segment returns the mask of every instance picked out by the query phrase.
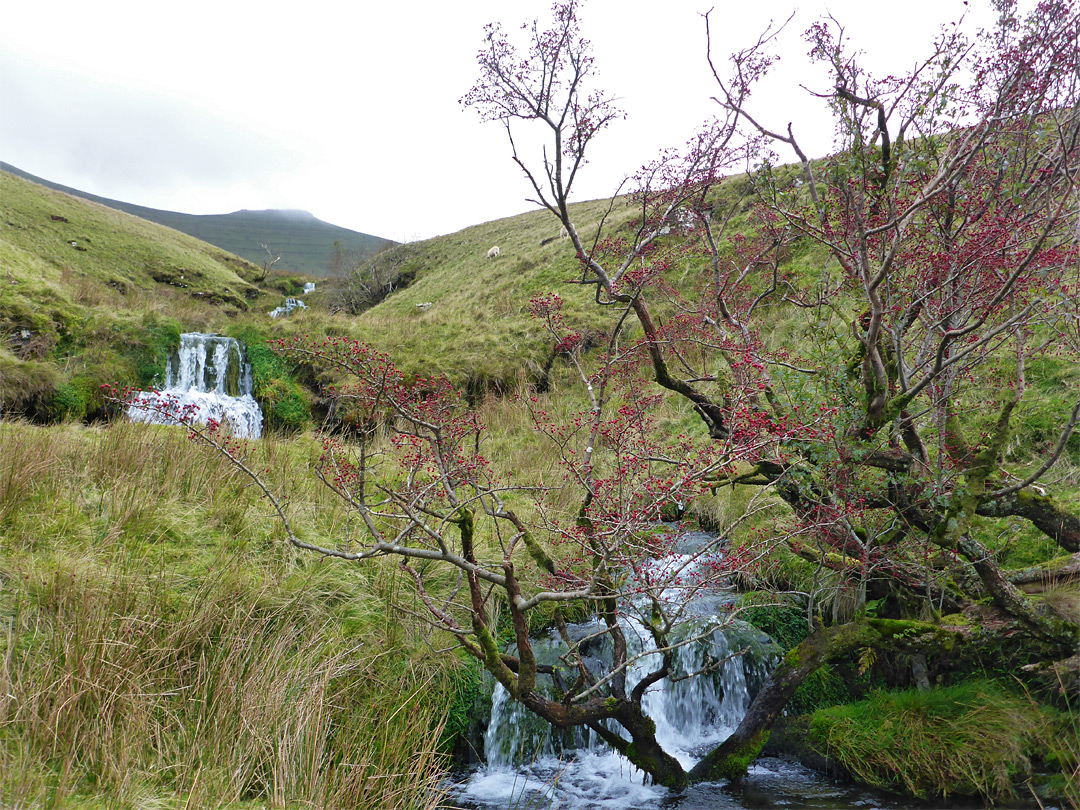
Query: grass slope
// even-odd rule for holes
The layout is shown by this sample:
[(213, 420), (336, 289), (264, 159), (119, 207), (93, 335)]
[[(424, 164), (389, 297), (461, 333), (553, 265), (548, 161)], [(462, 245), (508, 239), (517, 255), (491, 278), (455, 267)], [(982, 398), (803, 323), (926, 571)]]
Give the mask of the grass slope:
[[(571, 241), (559, 238), (560, 225), (547, 211), (536, 211), (463, 229), (459, 232), (395, 249), (410, 252), (405, 267), (416, 276), (410, 285), (358, 317), (358, 326), (363, 335), (396, 357), (406, 369), (422, 374), (443, 373), (461, 382), (499, 390), (514, 389), (521, 380), (536, 377), (548, 361), (553, 341), (527, 309), (532, 296), (555, 291), (563, 297), (567, 325), (578, 330), (602, 330), (606, 316), (592, 303), (591, 290), (572, 284), (580, 272)], [(586, 240), (606, 214), (609, 227), (626, 228), (634, 213), (620, 203), (609, 215), (609, 201), (592, 201), (572, 206), (572, 215), (579, 231)], [(501, 248), (497, 258), (486, 257), (492, 246)]]
[(258, 265), (266, 259), (265, 245), (282, 259), (274, 267), (316, 276), (325, 276), (336, 241), (347, 254), (360, 258), (368, 256), (394, 244), (391, 240), (344, 228), (322, 221), (305, 211), (277, 210), (242, 210), (227, 214), (213, 215), (194, 215), (151, 208), (101, 197), (37, 177), (6, 163), (0, 162), (3, 171), (45, 187), (78, 197), (175, 229), (216, 246)]
[(178, 231), (5, 174), (0, 202), (0, 412), (21, 412), (42, 419), (86, 416), (87, 402), (101, 383), (147, 384), (163, 366), (166, 349), (177, 342), (180, 331), (219, 328), (230, 319), (254, 311), (261, 317), (280, 302), (282, 293), (254, 284), (262, 271), (247, 261)]
[[(182, 431), (119, 423), (107, 429), (68, 425), (46, 428), (0, 421), (0, 762), (0, 807), (104, 808), (201, 807), (435, 808), (447, 745), (440, 742), (447, 719), (460, 714), (459, 663), (452, 657), (432, 656), (424, 630), (398, 618), (397, 605), (411, 606), (395, 565), (339, 566), (291, 551), (258, 494), (228, 466), (186, 440)], [(266, 441), (258, 444), (259, 461), (292, 477), (293, 521), (309, 537), (333, 534), (346, 516), (305, 471), (315, 443)]]

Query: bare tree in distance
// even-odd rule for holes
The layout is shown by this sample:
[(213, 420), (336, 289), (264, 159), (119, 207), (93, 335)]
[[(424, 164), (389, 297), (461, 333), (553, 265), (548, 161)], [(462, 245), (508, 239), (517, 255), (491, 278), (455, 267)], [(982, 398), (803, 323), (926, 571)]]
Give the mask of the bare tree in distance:
[(416, 251), (414, 244), (402, 243), (385, 249), (370, 257), (354, 260), (348, 263), (349, 269), (341, 274), (345, 280), (337, 296), (335, 309), (356, 315), (378, 304), (394, 291), (402, 289), (412, 282), (418, 269), (415, 265)]
[(260, 244), (260, 246), (266, 254), (262, 264), (262, 273), (258, 280), (260, 282), (264, 282), (267, 278), (274, 265), (282, 259), (281, 254), (276, 254), (265, 244)]

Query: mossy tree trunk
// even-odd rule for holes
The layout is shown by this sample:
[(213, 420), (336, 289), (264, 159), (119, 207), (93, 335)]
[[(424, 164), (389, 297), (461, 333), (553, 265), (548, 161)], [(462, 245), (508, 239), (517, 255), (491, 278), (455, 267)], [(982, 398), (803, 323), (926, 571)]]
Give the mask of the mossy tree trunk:
[(836, 657), (861, 647), (872, 647), (892, 649), (929, 646), (950, 647), (956, 637), (936, 626), (920, 622), (888, 620), (861, 620), (856, 622), (828, 627), (818, 626), (810, 636), (788, 653), (757, 695), (734, 733), (699, 762), (689, 773), (691, 781), (707, 781), (719, 779), (737, 779), (746, 775), (749, 764), (755, 760), (768, 740), (770, 729), (800, 685), (821, 666)]

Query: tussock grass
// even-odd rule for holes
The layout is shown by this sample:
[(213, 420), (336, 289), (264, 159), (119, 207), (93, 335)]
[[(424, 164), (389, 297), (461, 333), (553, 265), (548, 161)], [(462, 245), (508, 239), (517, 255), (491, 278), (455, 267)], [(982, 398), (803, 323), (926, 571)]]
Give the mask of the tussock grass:
[[(65, 426), (45, 428), (0, 421), (0, 729), (0, 805), (62, 807), (100, 801), (114, 807), (228, 807), (252, 801), (275, 807), (423, 808), (437, 805), (444, 755), (439, 746), (444, 723), (461, 688), (455, 658), (431, 655), (425, 632), (397, 614), (398, 574), (392, 564), (349, 567), (294, 553), (278, 541), (276, 524), (251, 488), (227, 465), (187, 441), (182, 431), (119, 423), (105, 430)], [(312, 442), (260, 441), (255, 457), (293, 483), (293, 517), (302, 532), (323, 534), (340, 525), (341, 517), (304, 475)]]
[(813, 749), (835, 761), (862, 782), (886, 789), (902, 789), (921, 798), (944, 798), (950, 795), (977, 795), (994, 802), (1017, 797), (1017, 790), (1031, 775), (1033, 760), (1045, 760), (1065, 773), (1073, 773), (1077, 766), (1075, 746), (1068, 744), (1066, 722), (1050, 710), (983, 680), (922, 692), (876, 693), (863, 702), (819, 710), (810, 717), (808, 742)]

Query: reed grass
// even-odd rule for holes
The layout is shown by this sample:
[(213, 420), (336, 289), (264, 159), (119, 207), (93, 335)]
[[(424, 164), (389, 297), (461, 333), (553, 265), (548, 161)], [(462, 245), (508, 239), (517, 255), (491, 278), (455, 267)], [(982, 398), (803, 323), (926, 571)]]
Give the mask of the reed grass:
[[(277, 523), (236, 471), (186, 440), (182, 431), (121, 424), (103, 430), (64, 426), (45, 429), (3, 421), (0, 431), (0, 714), (0, 805), (16, 807), (233, 807), (253, 802), (274, 807), (426, 808), (438, 805), (445, 755), (439, 744), (449, 707), (460, 690), (457, 659), (431, 655), (425, 632), (397, 613), (397, 572), (391, 565), (342, 566), (295, 553), (277, 539)], [(321, 533), (341, 518), (302, 472), (313, 449), (309, 441), (259, 442), (257, 459), (294, 483), (295, 517), (302, 531)]]

